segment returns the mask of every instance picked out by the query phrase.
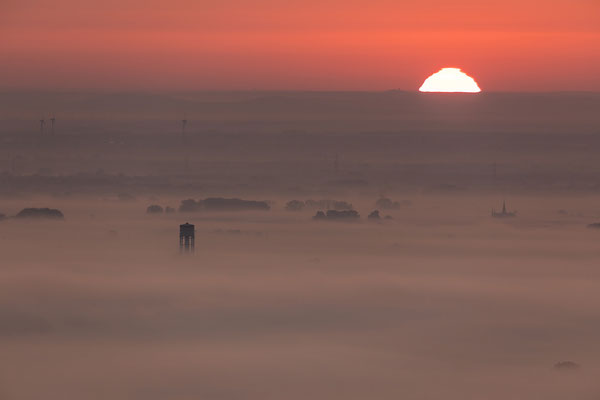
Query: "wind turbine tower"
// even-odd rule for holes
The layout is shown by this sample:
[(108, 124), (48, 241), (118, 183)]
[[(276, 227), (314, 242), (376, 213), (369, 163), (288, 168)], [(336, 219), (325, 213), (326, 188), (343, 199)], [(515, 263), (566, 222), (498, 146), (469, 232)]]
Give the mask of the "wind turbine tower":
[(53, 114), (51, 118), (50, 117), (51, 127), (51, 135), (54, 135), (54, 131), (55, 117)]
[(43, 118), (39, 120), (40, 122), (40, 132), (43, 137), (45, 124), (45, 119)]

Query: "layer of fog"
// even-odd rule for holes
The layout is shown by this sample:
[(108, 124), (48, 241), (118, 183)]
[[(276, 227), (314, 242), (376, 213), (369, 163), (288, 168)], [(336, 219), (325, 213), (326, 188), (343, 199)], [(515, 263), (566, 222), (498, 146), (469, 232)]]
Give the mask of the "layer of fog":
[[(42, 204), (62, 209), (66, 221), (27, 221), (11, 219), (0, 222), (3, 266), (0, 295), (0, 332), (4, 361), (0, 374), (0, 387), (5, 398), (30, 399), (47, 397), (100, 399), (283, 398), (361, 399), (366, 397), (419, 399), (596, 398), (600, 357), (595, 345), (600, 329), (598, 314), (598, 231), (585, 229), (586, 216), (557, 214), (558, 209), (578, 210), (581, 215), (598, 216), (598, 198), (516, 197), (510, 200), (521, 216), (511, 221), (492, 220), (488, 213), (496, 198), (425, 195), (411, 198), (411, 206), (390, 211), (395, 220), (369, 224), (365, 218), (375, 199), (357, 197), (349, 199), (364, 217), (357, 223), (311, 221), (312, 211), (284, 212), (285, 199), (275, 199), (271, 212), (145, 214), (145, 201), (68, 200), (44, 197), (3, 201), (4, 211), (12, 215), (22, 207)], [(197, 225), (196, 254), (182, 257), (178, 249), (178, 224), (188, 221)], [(572, 360), (583, 366), (579, 371), (562, 373), (551, 368), (561, 360)], [(161, 196), (162, 202), (173, 203), (177, 199)]]

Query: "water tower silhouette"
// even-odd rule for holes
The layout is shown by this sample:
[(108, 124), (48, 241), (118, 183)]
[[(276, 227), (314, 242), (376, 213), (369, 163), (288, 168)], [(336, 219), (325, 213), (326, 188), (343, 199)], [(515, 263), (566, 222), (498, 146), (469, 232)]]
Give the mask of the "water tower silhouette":
[(179, 239), (180, 246), (180, 252), (190, 253), (194, 252), (195, 242), (195, 225), (187, 223), (180, 225), (180, 236), (179, 234), (180, 240)]

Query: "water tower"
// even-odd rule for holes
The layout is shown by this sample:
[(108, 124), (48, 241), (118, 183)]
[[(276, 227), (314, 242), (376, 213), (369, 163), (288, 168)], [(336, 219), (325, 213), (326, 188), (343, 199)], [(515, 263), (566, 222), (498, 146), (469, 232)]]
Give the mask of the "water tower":
[(180, 247), (180, 251), (188, 253), (194, 252), (195, 238), (195, 225), (187, 223), (180, 225), (180, 241), (179, 239)]

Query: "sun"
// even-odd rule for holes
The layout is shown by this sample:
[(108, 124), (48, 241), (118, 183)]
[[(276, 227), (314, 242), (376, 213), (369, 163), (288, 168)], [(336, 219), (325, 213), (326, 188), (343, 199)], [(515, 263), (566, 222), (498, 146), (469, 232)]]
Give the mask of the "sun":
[(420, 92), (452, 92), (475, 93), (482, 92), (475, 80), (460, 70), (460, 68), (444, 68), (427, 78), (419, 89)]

